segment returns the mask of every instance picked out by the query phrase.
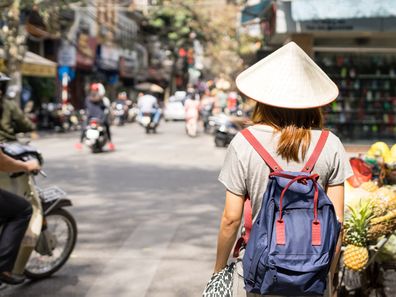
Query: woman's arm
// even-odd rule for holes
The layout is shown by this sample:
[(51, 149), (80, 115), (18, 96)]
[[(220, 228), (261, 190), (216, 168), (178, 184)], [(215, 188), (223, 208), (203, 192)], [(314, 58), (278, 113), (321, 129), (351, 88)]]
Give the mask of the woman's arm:
[(227, 265), (227, 261), (234, 245), (241, 220), (243, 211), (244, 200), (243, 196), (236, 195), (228, 191), (227, 190), (225, 205), (221, 221), (220, 228), (218, 235), (217, 250), (216, 264), (215, 265), (214, 272), (219, 272)]
[(13, 173), (14, 172), (29, 172), (33, 171), (40, 170), (40, 167), (37, 161), (33, 160), (25, 162), (17, 160), (14, 159), (6, 155), (2, 152), (0, 150), (0, 171)]
[[(327, 189), (327, 194), (334, 206), (338, 221), (343, 224), (344, 216), (344, 184), (340, 184), (340, 185), (329, 186)], [(331, 275), (334, 275), (336, 269), (340, 254), (342, 242), (342, 229), (338, 240), (334, 257), (331, 265), (330, 270)]]

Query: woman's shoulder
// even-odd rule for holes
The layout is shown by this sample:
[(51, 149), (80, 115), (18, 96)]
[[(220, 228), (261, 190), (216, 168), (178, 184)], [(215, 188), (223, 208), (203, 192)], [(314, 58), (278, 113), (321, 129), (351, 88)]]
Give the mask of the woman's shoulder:
[(231, 148), (237, 150), (242, 147), (248, 146), (248, 143), (244, 136), (243, 137), (242, 131), (239, 131), (234, 137), (231, 142), (230, 141), (229, 148)]
[[(332, 156), (339, 153), (344, 151), (344, 147), (340, 139), (337, 135), (330, 131), (324, 148), (323, 151), (328, 154)], [(313, 141), (317, 142), (317, 138), (318, 140), (322, 131), (323, 130), (312, 130), (313, 135), (312, 140)]]
[[(233, 149), (240, 155), (246, 153), (250, 153), (253, 149), (252, 145), (251, 145), (242, 133), (243, 130), (237, 133), (231, 142), (229, 146)], [(256, 125), (245, 128), (245, 130), (249, 130), (258, 141), (264, 146), (269, 143), (271, 137), (273, 132), (269, 126), (263, 126), (263, 127)]]
[[(329, 134), (326, 142), (333, 143), (341, 143), (341, 141), (339, 137), (331, 131), (327, 129), (324, 129), (329, 131)], [(323, 130), (319, 129), (313, 129), (311, 131), (312, 135), (313, 135), (312, 139), (314, 142), (316, 138), (319, 138)]]

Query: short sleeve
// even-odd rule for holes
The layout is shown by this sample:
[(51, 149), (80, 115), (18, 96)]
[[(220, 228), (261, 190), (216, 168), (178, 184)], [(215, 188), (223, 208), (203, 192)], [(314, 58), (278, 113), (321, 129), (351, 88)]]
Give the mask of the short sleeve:
[(246, 183), (245, 172), (236, 152), (234, 148), (231, 143), (227, 151), (223, 166), (218, 179), (226, 188), (229, 191), (237, 195), (244, 196), (247, 192), (246, 187)]
[(352, 176), (353, 172), (347, 155), (344, 147), (338, 137), (335, 136), (336, 140), (334, 145), (336, 150), (331, 168), (331, 171), (328, 183), (328, 185), (336, 185), (344, 183), (346, 179)]

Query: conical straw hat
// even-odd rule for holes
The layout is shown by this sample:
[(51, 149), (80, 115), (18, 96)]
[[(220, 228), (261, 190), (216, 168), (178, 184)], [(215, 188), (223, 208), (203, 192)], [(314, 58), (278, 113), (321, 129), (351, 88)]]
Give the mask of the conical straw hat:
[(236, 84), (241, 93), (259, 102), (276, 107), (295, 109), (315, 108), (326, 105), (335, 100), (338, 95), (338, 88), (334, 83), (306, 53), (294, 42), (290, 42), (239, 74), (236, 80)]

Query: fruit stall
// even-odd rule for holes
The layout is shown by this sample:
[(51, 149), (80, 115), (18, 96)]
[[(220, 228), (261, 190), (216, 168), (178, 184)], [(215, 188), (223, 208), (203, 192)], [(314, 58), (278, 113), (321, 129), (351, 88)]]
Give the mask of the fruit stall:
[(389, 268), (396, 272), (396, 148), (396, 144), (390, 148), (384, 141), (373, 144), (368, 152), (350, 160), (354, 175), (347, 180), (345, 194), (346, 205), (343, 238), (342, 273), (342, 280), (345, 292), (340, 296), (349, 296), (346, 291), (354, 291), (353, 296), (370, 296), (374, 290), (377, 295), (380, 290), (380, 296), (395, 296), (385, 294), (386, 289), (383, 283), (385, 277), (391, 274), (394, 279), (396, 274), (385, 270)]

